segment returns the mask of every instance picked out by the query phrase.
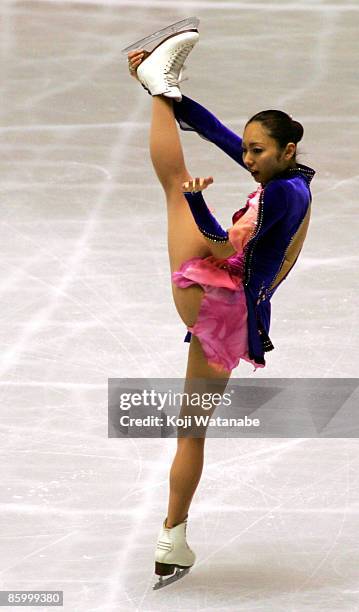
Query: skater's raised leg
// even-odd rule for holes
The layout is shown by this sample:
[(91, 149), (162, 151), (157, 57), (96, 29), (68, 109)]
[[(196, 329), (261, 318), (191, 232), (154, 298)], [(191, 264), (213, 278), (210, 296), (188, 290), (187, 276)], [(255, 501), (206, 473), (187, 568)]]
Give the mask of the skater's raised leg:
[(185, 165), (183, 151), (173, 110), (173, 102), (163, 96), (152, 96), (152, 109), (150, 133), (150, 152), (153, 165), (158, 178), (166, 194), (171, 195), (171, 192), (175, 190), (182, 194), (181, 184), (185, 181), (192, 178)]
[[(182, 191), (182, 184), (192, 178), (186, 167), (180, 139), (173, 111), (173, 102), (161, 96), (153, 96), (152, 101), (152, 114), (150, 134), (150, 154), (155, 171), (164, 190), (166, 199), (168, 223), (168, 248), (171, 272), (176, 271), (183, 262), (193, 257), (206, 257), (211, 255), (211, 250), (206, 240), (199, 231)], [(184, 289), (172, 284), (173, 297), (178, 312), (184, 323), (188, 326), (193, 325), (197, 319), (203, 293), (202, 287), (194, 286)]]

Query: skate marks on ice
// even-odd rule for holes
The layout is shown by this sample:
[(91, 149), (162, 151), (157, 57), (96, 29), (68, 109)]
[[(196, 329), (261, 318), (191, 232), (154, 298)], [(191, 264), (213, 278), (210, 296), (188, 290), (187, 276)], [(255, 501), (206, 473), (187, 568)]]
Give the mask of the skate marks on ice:
[[(7, 483), (3, 489), (2, 578), (9, 584), (51, 588), (55, 580), (66, 589), (66, 609), (75, 612), (199, 610), (268, 611), (282, 612), (324, 609), (329, 612), (358, 609), (358, 587), (358, 452), (355, 440), (300, 440), (281, 458), (269, 440), (211, 441), (212, 458), (195, 504), (201, 545), (195, 570), (183, 582), (173, 575), (161, 579), (169, 589), (154, 588), (152, 541), (166, 500), (168, 454), (163, 444), (105, 439), (102, 406), (106, 401), (107, 376), (182, 376), (188, 347), (183, 346), (182, 327), (172, 306), (167, 269), (164, 202), (147, 153), (150, 96), (128, 77), (120, 51), (127, 41), (188, 15), (200, 13), (202, 38), (183, 93), (203, 102), (239, 134), (250, 114), (284, 100), (286, 109), (305, 124), (304, 160), (319, 170), (313, 188), (313, 214), (311, 228), (295, 275), (277, 298), (273, 318), (279, 353), (272, 352), (269, 376), (357, 376), (355, 285), (357, 276), (355, 233), (358, 177), (356, 146), (359, 136), (355, 67), (349, 59), (358, 55), (357, 21), (359, 2), (350, 14), (347, 3), (246, 3), (239, 3), (201, 2), (195, 5), (149, 0), (131, 2), (83, 0), (75, 2), (0, 2), (4, 79), (1, 129), (2, 141), (2, 304), (5, 384), (2, 397), (4, 440), (2, 466)], [(194, 135), (182, 134), (191, 169), (216, 169), (217, 189), (210, 197), (225, 224), (253, 186), (228, 160)], [(229, 562), (223, 538), (231, 542), (234, 517), (242, 535), (230, 544), (233, 553)], [(58, 534), (51, 548), (42, 549), (49, 534)], [(243, 366), (239, 375), (252, 378), (252, 368)], [(266, 67), (275, 61), (275, 79)], [(335, 25), (327, 14), (338, 12)]]

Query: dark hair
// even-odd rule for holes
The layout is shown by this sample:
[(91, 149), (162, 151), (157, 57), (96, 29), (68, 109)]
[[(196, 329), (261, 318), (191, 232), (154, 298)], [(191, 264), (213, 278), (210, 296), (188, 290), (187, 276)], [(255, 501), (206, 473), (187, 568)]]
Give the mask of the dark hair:
[(256, 114), (247, 122), (246, 126), (250, 123), (255, 121), (261, 123), (266, 129), (270, 137), (276, 140), (280, 148), (284, 149), (286, 145), (290, 142), (297, 144), (302, 138), (304, 133), (304, 128), (300, 123), (294, 120), (285, 112), (277, 110), (265, 110)]

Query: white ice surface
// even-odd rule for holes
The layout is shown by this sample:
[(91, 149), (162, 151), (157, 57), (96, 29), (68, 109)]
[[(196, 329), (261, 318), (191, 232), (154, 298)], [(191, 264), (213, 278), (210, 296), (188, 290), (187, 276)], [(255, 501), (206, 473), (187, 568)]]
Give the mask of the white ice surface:
[[(0, 112), (1, 192), (1, 473), (0, 589), (63, 589), (66, 612), (165, 611), (326, 612), (359, 610), (358, 442), (354, 439), (208, 439), (202, 480), (191, 507), (188, 535), (199, 561), (187, 578), (163, 591), (152, 592), (154, 544), (167, 507), (168, 473), (176, 441), (107, 439), (107, 377), (179, 377), (184, 375), (188, 345), (183, 343), (184, 330), (172, 303), (167, 258), (164, 198), (151, 166), (148, 148), (150, 97), (129, 75), (120, 48), (171, 22), (196, 14), (201, 18), (201, 40), (189, 60), (184, 92), (208, 107), (239, 134), (250, 115), (264, 108), (283, 108), (306, 126), (300, 161), (318, 170), (312, 184), (313, 212), (308, 237), (296, 268), (273, 298), (271, 336), (276, 349), (268, 354), (267, 367), (253, 375), (251, 365), (240, 364), (236, 377), (358, 377), (358, 117), (359, 4), (342, 2), (126, 2), (20, 2), (4, 0), (0, 6), (1, 100)], [(219, 151), (193, 134), (182, 134), (188, 167), (198, 175), (213, 174), (215, 181), (207, 197), (225, 225), (253, 188), (252, 178)]]

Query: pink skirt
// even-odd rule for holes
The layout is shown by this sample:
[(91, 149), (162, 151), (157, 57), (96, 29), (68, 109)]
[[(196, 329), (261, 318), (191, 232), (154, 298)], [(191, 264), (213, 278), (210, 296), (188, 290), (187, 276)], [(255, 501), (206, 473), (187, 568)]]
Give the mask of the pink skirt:
[(247, 310), (246, 299), (242, 281), (243, 275), (243, 256), (238, 253), (227, 259), (228, 269), (219, 269), (214, 264), (199, 257), (195, 257), (183, 263), (178, 271), (172, 273), (172, 280), (178, 287), (185, 288), (195, 284), (200, 285), (204, 291), (196, 324), (187, 329), (200, 340), (202, 348), (209, 364), (219, 370), (230, 371), (239, 365), (240, 358), (254, 365), (255, 369), (265, 367), (249, 358), (248, 349)]

